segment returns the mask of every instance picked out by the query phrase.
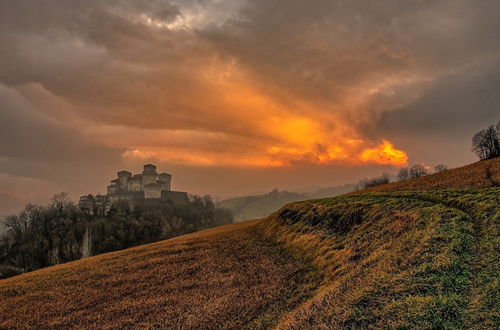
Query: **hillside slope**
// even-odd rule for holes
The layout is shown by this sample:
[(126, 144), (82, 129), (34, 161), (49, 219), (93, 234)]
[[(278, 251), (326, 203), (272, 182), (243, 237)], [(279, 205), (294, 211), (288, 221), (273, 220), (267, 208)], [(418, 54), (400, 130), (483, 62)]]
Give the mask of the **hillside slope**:
[(274, 190), (266, 194), (239, 197), (223, 200), (218, 203), (218, 206), (229, 209), (233, 212), (236, 221), (242, 221), (266, 217), (283, 206), (288, 203), (309, 199), (329, 197), (340, 195), (353, 191), (356, 185), (348, 184), (347, 185), (325, 188), (309, 193), (300, 193)]
[(482, 161), (461, 167), (436, 173), (421, 177), (368, 188), (363, 190), (363, 192), (374, 191), (384, 191), (388, 192), (392, 191), (411, 190), (423, 190), (453, 188), (471, 188), (469, 187), (482, 188), (500, 186), (500, 157), (488, 160)]
[(299, 303), (312, 295), (319, 282), (319, 275), (310, 264), (293, 256), (275, 242), (263, 237), (254, 230), (254, 221), (221, 227), (165, 241), (102, 255), (44, 269), (0, 281), (0, 328), (43, 328), (52, 327), (107, 328), (140, 327), (239, 328), (245, 325), (263, 327), (276, 323), (278, 317), (283, 311), (294, 308)]
[(280, 328), (498, 328), (500, 324), (499, 251), (500, 196), (499, 179), (500, 158), (421, 178), (379, 187), (337, 197), (289, 204), (265, 219), (226, 226), (166, 241), (77, 261), (0, 281), (0, 327), (152, 327), (255, 328), (272, 326)]

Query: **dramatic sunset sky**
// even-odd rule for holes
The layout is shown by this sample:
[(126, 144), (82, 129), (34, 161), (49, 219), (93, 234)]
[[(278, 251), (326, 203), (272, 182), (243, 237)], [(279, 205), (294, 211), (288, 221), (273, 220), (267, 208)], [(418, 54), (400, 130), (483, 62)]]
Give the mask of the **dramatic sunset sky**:
[(432, 166), (442, 162), (452, 167), (475, 161), (469, 148), (472, 133), (500, 119), (500, 0), (385, 0), (381, 1), (307, 0), (1, 0), (0, 5), (0, 214), (19, 210), (26, 201), (45, 202), (55, 192), (68, 191), (74, 200), (86, 193), (105, 192), (105, 186), (121, 168), (139, 172), (143, 163), (155, 162), (161, 171), (173, 173), (173, 189), (199, 194), (209, 193), (220, 198), (267, 191), (273, 188), (300, 190), (350, 183), (420, 161)]

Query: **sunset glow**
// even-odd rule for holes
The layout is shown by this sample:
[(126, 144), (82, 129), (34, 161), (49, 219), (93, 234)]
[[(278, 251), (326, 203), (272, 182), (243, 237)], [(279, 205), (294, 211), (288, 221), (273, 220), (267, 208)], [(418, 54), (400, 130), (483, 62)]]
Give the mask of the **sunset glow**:
[(367, 149), (362, 152), (360, 156), (360, 160), (367, 163), (378, 164), (388, 164), (398, 166), (404, 166), (408, 165), (408, 156), (404, 151), (395, 149), (391, 143), (387, 141), (383, 141), (382, 144), (375, 148)]

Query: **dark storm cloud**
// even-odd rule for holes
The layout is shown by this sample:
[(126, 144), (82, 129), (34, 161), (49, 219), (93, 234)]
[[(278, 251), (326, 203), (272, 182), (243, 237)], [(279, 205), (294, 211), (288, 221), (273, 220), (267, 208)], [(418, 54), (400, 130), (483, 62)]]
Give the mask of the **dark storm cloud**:
[[(70, 124), (59, 122), (45, 115), (14, 90), (0, 84), (0, 182), (1, 190), (5, 193), (0, 198), (19, 199), (27, 193), (29, 197), (36, 198), (33, 193), (39, 194), (43, 187), (50, 187), (54, 189), (69, 190), (73, 192), (92, 191), (97, 188), (95, 178), (106, 173), (110, 176), (120, 164), (121, 160), (120, 156), (121, 150), (108, 148), (90, 142)], [(44, 197), (56, 191), (45, 191)], [(25, 191), (18, 191), (21, 187)]]
[(364, 129), (372, 134), (377, 135), (381, 132), (389, 139), (399, 141), (401, 148), (412, 148), (415, 159), (420, 159), (435, 163), (445, 160), (454, 164), (461, 164), (470, 162), (472, 155), (467, 152), (471, 144), (471, 137), (475, 132), (500, 120), (500, 93), (498, 93), (500, 84), (500, 66), (497, 62), (486, 67), (474, 68), (438, 80), (430, 87), (429, 91), (414, 101), (400, 108), (392, 109), (382, 113), (379, 119), (369, 127), (365, 126)]
[[(410, 78), (425, 75), (447, 74), (492, 57), (498, 57), (500, 46), (498, 35), (500, 28), (499, 1), (474, 2), (470, 1), (309, 1), (305, 6), (303, 1), (294, 0), (277, 1), (253, 1), (243, 8), (238, 19), (230, 22), (211, 35), (215, 43), (240, 59), (264, 80), (279, 84), (285, 88), (292, 88), (314, 99), (335, 99), (354, 86), (369, 84), (389, 78)], [(394, 87), (405, 82), (397, 81)]]
[[(9, 85), (30, 82), (41, 82), (49, 91), (85, 106), (81, 113), (106, 122), (148, 127), (192, 128), (214, 130), (240, 130), (226, 122), (226, 128), (216, 125), (231, 113), (229, 108), (219, 114), (213, 108), (221, 105), (209, 97), (215, 92), (199, 76), (215, 57), (225, 60), (234, 59), (254, 81), (256, 89), (271, 93), (286, 106), (291, 94), (300, 96), (326, 112), (341, 111), (351, 112), (350, 101), (356, 97), (363, 98), (353, 107), (374, 108), (395, 106), (424, 89), (423, 81), (456, 72), (471, 64), (498, 55), (500, 48), (497, 36), (499, 16), (498, 1), (406, 1), (388, 0), (383, 2), (314, 0), (306, 3), (297, 0), (251, 1), (243, 3), (241, 10), (233, 14), (229, 20), (180, 30), (160, 28), (161, 23), (171, 23), (195, 6), (205, 6), (210, 16), (210, 1), (172, 3), (168, 1), (21, 1), (0, 3), (3, 66), (0, 66), (0, 78)], [(356, 95), (370, 89), (381, 89), (376, 97)], [(207, 101), (207, 105), (190, 102), (191, 95), (198, 95)]]

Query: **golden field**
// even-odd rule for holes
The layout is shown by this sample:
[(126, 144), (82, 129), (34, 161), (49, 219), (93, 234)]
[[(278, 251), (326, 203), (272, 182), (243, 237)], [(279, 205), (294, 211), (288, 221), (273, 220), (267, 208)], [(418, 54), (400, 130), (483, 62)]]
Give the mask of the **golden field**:
[(289, 310), (311, 295), (319, 280), (317, 273), (303, 260), (295, 258), (274, 242), (259, 237), (252, 228), (252, 221), (222, 227), (166, 241), (106, 254), (41, 270), (0, 281), (0, 328), (66, 328), (70, 327), (87, 328), (145, 327), (206, 328), (239, 328), (245, 325), (263, 327), (274, 323), (283, 310)]
[(112, 327), (183, 328), (276, 328), (291, 329), (314, 328), (351, 328), (445, 329), (466, 328), (491, 329), (500, 327), (499, 267), (500, 177), (500, 159), (494, 159), (420, 178), (373, 188), (337, 197), (289, 204), (265, 219), (225, 226), (161, 242), (98, 256), (29, 273), (0, 281), (0, 328), (108, 328)]

